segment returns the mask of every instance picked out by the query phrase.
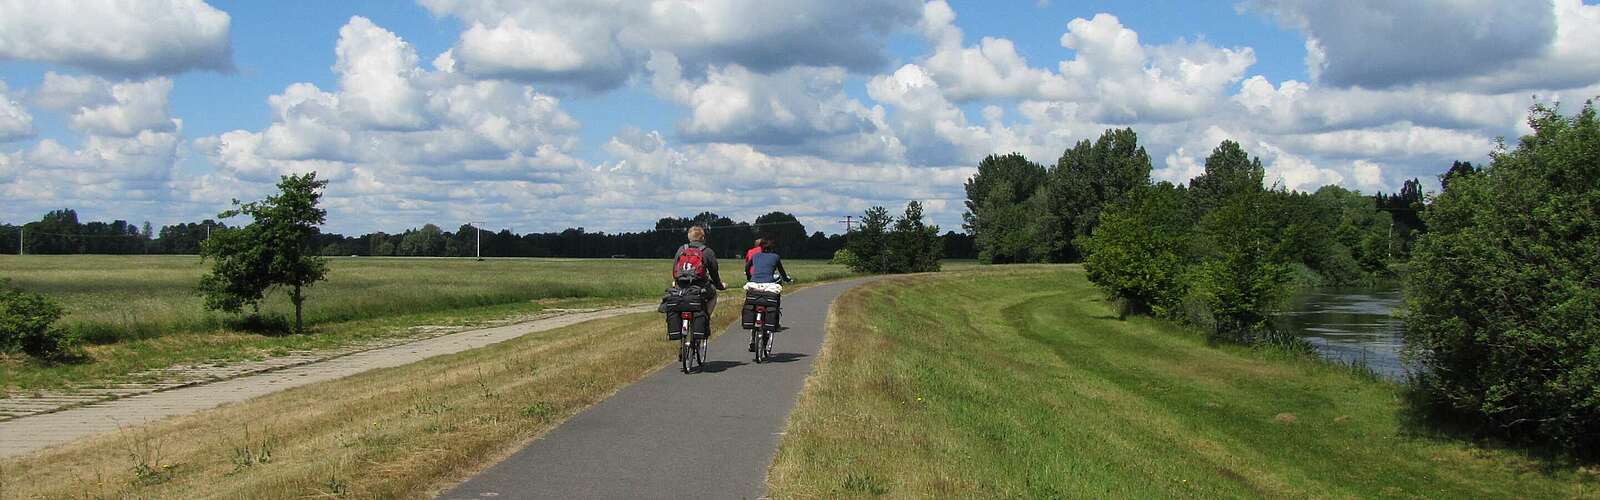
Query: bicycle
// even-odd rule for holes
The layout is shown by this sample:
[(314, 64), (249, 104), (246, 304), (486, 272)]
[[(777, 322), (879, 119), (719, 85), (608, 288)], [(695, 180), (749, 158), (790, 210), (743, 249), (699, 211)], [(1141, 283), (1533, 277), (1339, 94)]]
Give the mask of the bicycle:
[(681, 322), (682, 342), (680, 346), (678, 357), (681, 367), (681, 372), (687, 374), (699, 371), (704, 368), (708, 339), (694, 332), (693, 325), (694, 312), (684, 311), (678, 313)]
[(755, 322), (751, 329), (751, 341), (754, 346), (754, 362), (758, 364), (763, 363), (770, 358), (771, 350), (771, 327), (766, 322), (768, 310), (767, 306), (759, 305), (754, 307), (755, 315)]
[[(772, 334), (775, 330), (775, 325), (768, 320), (780, 312), (780, 296), (768, 294), (756, 294), (746, 291), (746, 301), (754, 316), (749, 328), (751, 335), (751, 343), (755, 363), (759, 364), (770, 360), (772, 345)], [(783, 282), (792, 283), (792, 279)]]

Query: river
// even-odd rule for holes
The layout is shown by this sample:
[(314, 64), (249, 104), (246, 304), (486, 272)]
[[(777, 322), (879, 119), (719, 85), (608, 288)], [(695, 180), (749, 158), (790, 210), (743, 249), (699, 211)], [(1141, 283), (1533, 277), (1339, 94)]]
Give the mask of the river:
[(1404, 381), (1405, 370), (1399, 355), (1402, 342), (1402, 326), (1392, 312), (1404, 305), (1400, 289), (1344, 288), (1323, 288), (1300, 293), (1292, 300), (1288, 310), (1278, 315), (1275, 320), (1279, 328), (1297, 335), (1313, 344), (1324, 357), (1348, 363), (1360, 361), (1377, 374), (1396, 381)]

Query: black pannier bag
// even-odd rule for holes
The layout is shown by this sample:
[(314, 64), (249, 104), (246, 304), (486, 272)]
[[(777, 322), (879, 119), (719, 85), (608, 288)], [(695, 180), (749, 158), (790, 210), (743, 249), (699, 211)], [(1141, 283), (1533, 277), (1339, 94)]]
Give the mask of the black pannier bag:
[[(690, 322), (690, 327), (694, 334), (698, 338), (708, 338), (710, 329), (709, 316), (703, 312), (694, 312)], [(681, 312), (672, 312), (665, 315), (669, 340), (681, 340), (683, 335), (682, 328), (682, 321)]]
[(710, 333), (710, 316), (704, 312), (696, 312), (691, 322), (691, 327), (695, 337), (701, 339), (708, 338)]
[(658, 308), (658, 312), (697, 312), (704, 311), (706, 305), (703, 289), (697, 286), (675, 287), (667, 289)]
[(667, 289), (658, 308), (658, 312), (665, 313), (665, 320), (669, 339), (678, 340), (682, 338), (682, 312), (690, 312), (695, 314), (691, 321), (691, 327), (697, 335), (703, 338), (709, 334), (709, 317), (704, 312), (706, 304), (703, 289), (697, 286), (675, 287)]
[(756, 315), (755, 308), (759, 306), (765, 306), (767, 310), (764, 314), (763, 320), (766, 324), (775, 329), (779, 326), (781, 299), (779, 295), (751, 290), (746, 292), (745, 303), (742, 310), (741, 324), (744, 329), (754, 328)]

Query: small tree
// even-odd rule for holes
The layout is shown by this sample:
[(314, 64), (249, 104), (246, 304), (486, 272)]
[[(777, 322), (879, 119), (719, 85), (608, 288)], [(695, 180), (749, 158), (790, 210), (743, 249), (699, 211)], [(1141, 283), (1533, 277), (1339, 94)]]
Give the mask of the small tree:
[(851, 266), (853, 271), (865, 273), (882, 273), (886, 271), (888, 254), (887, 241), (887, 229), (892, 221), (885, 207), (877, 206), (867, 210), (862, 219), (860, 228), (851, 233), (846, 247), (855, 258), (855, 262)]
[(1253, 343), (1271, 330), (1267, 322), (1271, 308), (1277, 306), (1285, 294), (1289, 275), (1287, 265), (1274, 259), (1274, 242), (1269, 221), (1261, 215), (1271, 193), (1263, 191), (1244, 191), (1231, 195), (1215, 210), (1205, 215), (1199, 226), (1205, 256), (1193, 273), (1190, 283), (1206, 304), (1214, 321), (1214, 338), (1242, 343)]
[(1169, 183), (1163, 182), (1156, 185), (1133, 189), (1126, 201), (1112, 205), (1100, 214), (1099, 225), (1091, 236), (1081, 239), (1077, 246), (1087, 249), (1088, 255), (1084, 265), (1089, 280), (1121, 302), (1120, 316), (1124, 318), (1130, 313), (1152, 313), (1158, 316), (1171, 317), (1175, 314), (1188, 288), (1184, 278), (1189, 261), (1186, 250), (1190, 221), (1185, 217), (1183, 192)]
[(888, 263), (885, 272), (899, 273), (930, 272), (939, 270), (944, 246), (938, 235), (939, 227), (924, 224), (922, 207), (919, 201), (911, 201), (907, 205), (903, 216), (894, 222), (893, 229), (888, 236)]
[(240, 228), (218, 232), (202, 245), (201, 257), (214, 261), (212, 271), (201, 279), (200, 286), (207, 308), (237, 313), (244, 305), (256, 307), (268, 291), (277, 287), (287, 287), (289, 298), (295, 309), (294, 331), (303, 332), (304, 289), (325, 278), (327, 262), (314, 254), (313, 241), (319, 225), (325, 222), (326, 211), (317, 207), (326, 180), (317, 180), (315, 172), (302, 175), (283, 176), (278, 185), (280, 193), (258, 202), (244, 203), (234, 200), (235, 208), (221, 213), (221, 219), (248, 214), (254, 222)]

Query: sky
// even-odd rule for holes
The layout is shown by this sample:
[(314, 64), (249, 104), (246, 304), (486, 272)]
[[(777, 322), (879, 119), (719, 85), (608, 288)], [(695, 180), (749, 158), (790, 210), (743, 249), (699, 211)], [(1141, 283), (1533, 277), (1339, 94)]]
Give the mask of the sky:
[(1408, 178), (1430, 185), (1455, 160), (1487, 162), (1500, 137), (1515, 142), (1533, 103), (1558, 103), (1570, 112), (1600, 92), (1600, 5), (1578, 0), (1408, 0), (1079, 1), (813, 0), (435, 0), (401, 1), (0, 0), (0, 222), (28, 222), (55, 208), (75, 208), (83, 220), (149, 221), (158, 226), (213, 217), (235, 199), (260, 199), (281, 175), (311, 172), (326, 180), (327, 231), (355, 234), (480, 221), (489, 229), (623, 231), (649, 230), (658, 218), (710, 211), (744, 221), (775, 210), (797, 214), (810, 230), (841, 231), (840, 218), (879, 204), (897, 212), (908, 200), (922, 200), (933, 223), (959, 231), (964, 182), (987, 154), (1017, 152), (1048, 166), (1076, 142), (1131, 126), (1152, 157), (1154, 179), (1183, 182), (1201, 172), (1204, 159), (1223, 139), (1235, 140), (1267, 166), (1269, 182), (1296, 191), (1336, 184), (1365, 192), (1394, 191)]

